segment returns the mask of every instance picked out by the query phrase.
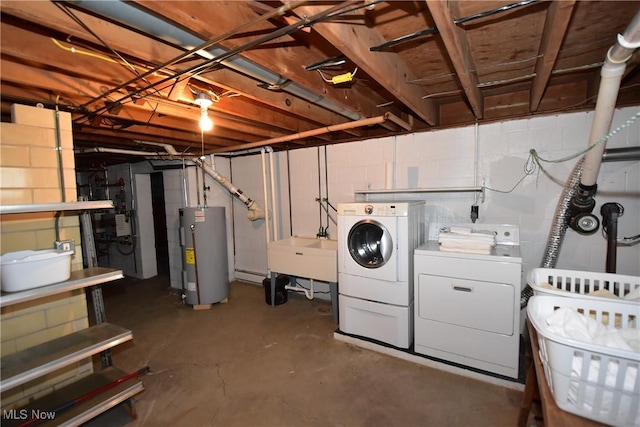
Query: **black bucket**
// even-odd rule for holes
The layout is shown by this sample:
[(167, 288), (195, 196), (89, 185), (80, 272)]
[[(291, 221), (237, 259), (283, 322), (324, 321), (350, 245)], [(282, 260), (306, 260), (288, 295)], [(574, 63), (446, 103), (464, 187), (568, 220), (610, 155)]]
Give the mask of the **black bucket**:
[[(274, 305), (278, 305), (286, 303), (288, 299), (288, 292), (284, 287), (289, 284), (289, 277), (285, 275), (278, 275), (276, 278)], [(271, 279), (266, 277), (263, 281), (263, 285), (265, 292), (265, 300), (266, 304), (271, 305)]]

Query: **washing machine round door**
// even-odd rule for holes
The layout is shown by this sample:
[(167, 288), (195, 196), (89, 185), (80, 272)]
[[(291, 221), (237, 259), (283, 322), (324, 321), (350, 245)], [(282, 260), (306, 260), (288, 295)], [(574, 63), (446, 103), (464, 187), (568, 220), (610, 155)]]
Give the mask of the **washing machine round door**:
[(352, 227), (348, 235), (347, 243), (350, 255), (360, 266), (371, 269), (379, 268), (386, 264), (391, 257), (393, 250), (393, 245), (392, 238), (385, 226), (374, 220), (366, 219), (358, 222)]

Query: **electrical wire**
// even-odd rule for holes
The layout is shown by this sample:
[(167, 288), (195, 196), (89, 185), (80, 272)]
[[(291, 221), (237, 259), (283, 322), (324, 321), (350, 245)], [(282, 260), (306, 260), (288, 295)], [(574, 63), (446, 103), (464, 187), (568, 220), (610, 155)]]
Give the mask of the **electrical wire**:
[[(317, 70), (318, 72), (322, 78), (326, 83), (333, 83), (333, 80), (331, 79), (327, 79), (323, 73), (322, 70), (318, 69)], [(351, 78), (349, 81), (354, 78), (358, 70), (358, 67), (355, 67), (354, 71), (350, 73), (342, 73), (345, 74), (350, 74)], [(337, 76), (341, 75), (343, 74), (337, 74)]]
[(622, 124), (601, 138), (589, 147), (574, 154), (558, 159), (545, 159), (540, 157), (535, 149), (529, 149), (529, 155), (523, 167), (525, 173), (512, 188), (508, 190), (500, 190), (488, 187), (484, 187), (485, 190), (501, 193), (511, 193), (522, 183), (525, 178), (533, 174), (537, 169), (544, 170), (544, 169), (540, 162), (553, 163), (560, 163), (572, 160), (583, 155), (595, 147), (605, 142), (612, 137), (635, 122), (640, 116), (640, 111), (639, 111)]
[(520, 179), (511, 189), (507, 190), (500, 190), (484, 186), (485, 190), (501, 193), (510, 193), (514, 191), (525, 178), (533, 174), (536, 170), (536, 164), (532, 155), (530, 154), (528, 158), (523, 167), (524, 171), (524, 175)]
[(568, 161), (574, 159), (583, 155), (597, 146), (602, 144), (609, 140), (612, 137), (635, 122), (640, 116), (640, 111), (639, 111), (626, 121), (615, 129), (611, 131), (606, 135), (597, 140), (596, 142), (589, 146), (587, 148), (569, 156), (564, 157), (559, 159), (545, 159), (539, 156), (535, 149), (530, 149), (530, 155), (534, 158), (536, 162), (557, 163)]
[[(109, 50), (123, 62), (129, 70), (139, 77), (141, 76), (133, 65), (132, 65), (123, 57), (116, 51), (112, 48), (104, 40), (79, 18), (65, 5), (59, 2), (54, 2), (55, 5), (75, 22), (79, 25), (100, 42), (103, 46)], [(144, 80), (145, 82), (149, 83), (148, 81)]]

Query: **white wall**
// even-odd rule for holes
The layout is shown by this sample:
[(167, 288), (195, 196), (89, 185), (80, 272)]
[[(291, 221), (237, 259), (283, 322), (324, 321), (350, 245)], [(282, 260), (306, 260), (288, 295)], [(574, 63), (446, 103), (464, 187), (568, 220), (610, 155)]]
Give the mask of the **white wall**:
[[(329, 202), (334, 205), (355, 200), (354, 190), (364, 189), (436, 187), (480, 185), (484, 181), (491, 190), (509, 191), (522, 178), (530, 149), (535, 149), (542, 158), (557, 159), (586, 149), (593, 112), (555, 115), (481, 125), (477, 126), (477, 177), (474, 172), (476, 137), (476, 126), (426, 132), (327, 146)], [(484, 202), (477, 200), (480, 207), (478, 223), (514, 223), (519, 225), (525, 272), (540, 265), (552, 220), (562, 188), (578, 159), (562, 163), (543, 163), (544, 171), (538, 169), (526, 178), (510, 193), (486, 190)], [(326, 195), (324, 180), (324, 147), (293, 150), (289, 152), (291, 219), (294, 235), (315, 237), (320, 225), (318, 210), (318, 179), (320, 175), (322, 198)], [(619, 202), (625, 209), (625, 214), (619, 220), (619, 236), (632, 236), (640, 232), (640, 164), (636, 161), (602, 163), (598, 181), (597, 204), (593, 213), (600, 218), (600, 206), (607, 202)], [(249, 222), (243, 209), (234, 210), (235, 269), (267, 274), (266, 242), (263, 221)], [(556, 268), (592, 271), (605, 271), (606, 239), (601, 233), (584, 237), (568, 229)], [(471, 206), (480, 195), (475, 193), (423, 193), (418, 195), (400, 194), (395, 199), (425, 199), (429, 208), (426, 220), (468, 222)], [(263, 206), (260, 154), (231, 159), (234, 183)], [(286, 152), (278, 152), (276, 165), (279, 193), (278, 209), (282, 216), (281, 238), (289, 235), (289, 212)], [(621, 274), (640, 275), (640, 245), (618, 247), (617, 271)], [(607, 148), (640, 146), (640, 124), (636, 122), (608, 140)], [(626, 121), (638, 111), (638, 107), (616, 110), (612, 130)], [(330, 237), (336, 238), (335, 225), (330, 223)], [(318, 150), (322, 172), (318, 172)]]

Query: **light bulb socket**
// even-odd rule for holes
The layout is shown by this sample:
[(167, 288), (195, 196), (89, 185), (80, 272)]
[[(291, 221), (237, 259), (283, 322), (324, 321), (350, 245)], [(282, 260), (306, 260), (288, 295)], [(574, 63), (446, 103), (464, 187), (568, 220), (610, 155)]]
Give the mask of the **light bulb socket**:
[(201, 93), (198, 93), (194, 101), (196, 104), (200, 106), (202, 110), (206, 110), (210, 106), (211, 106), (213, 102), (210, 96), (203, 92), (199, 92)]

